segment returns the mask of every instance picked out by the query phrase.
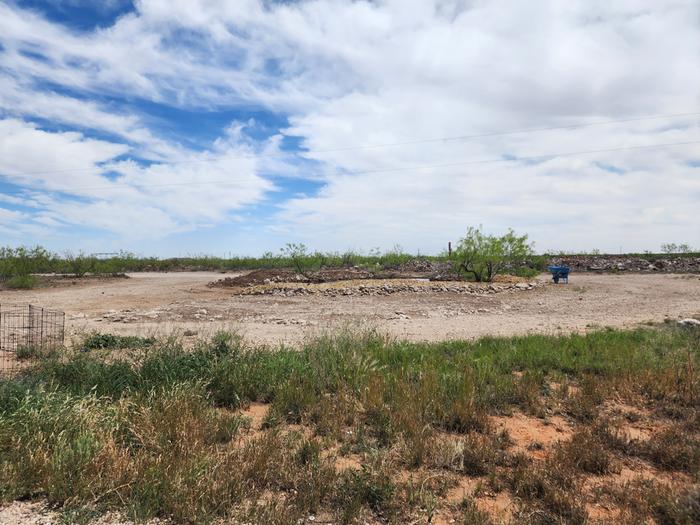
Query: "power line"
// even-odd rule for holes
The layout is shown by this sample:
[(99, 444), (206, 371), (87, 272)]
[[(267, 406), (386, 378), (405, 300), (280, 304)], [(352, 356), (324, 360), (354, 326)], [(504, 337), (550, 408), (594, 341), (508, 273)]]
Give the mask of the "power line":
[[(223, 155), (202, 159), (164, 161), (153, 163), (157, 165), (176, 165), (215, 162), (222, 160), (238, 160), (268, 158), (278, 158), (296, 155), (301, 156), (308, 154), (317, 154), (374, 149), (433, 143), (459, 141), (465, 141), (482, 138), (548, 131), (575, 129), (620, 123), (700, 116), (700, 112), (683, 113), (645, 116), (620, 119), (614, 119), (594, 122), (545, 127), (527, 128), (512, 130), (489, 132), (478, 134), (450, 136), (390, 143), (351, 146), (338, 148), (262, 154), (239, 155), (235, 156)], [(4, 176), (8, 177), (14, 177), (89, 172), (100, 169), (100, 165), (92, 168), (83, 168), (15, 173)]]
[[(393, 172), (428, 169), (434, 169), (461, 166), (493, 163), (535, 161), (590, 154), (672, 147), (687, 145), (700, 144), (700, 140), (695, 141), (642, 145), (590, 150), (516, 157), (484, 159), (432, 165), (412, 166), (343, 172), (342, 175), (357, 175), (388, 172)], [(211, 181), (192, 181), (177, 183), (149, 184), (131, 184), (127, 187), (104, 186), (84, 187), (77, 187), (61, 189), (45, 189), (5, 191), (2, 193), (24, 193), (28, 191), (71, 193), (82, 191), (117, 190), (162, 187), (190, 186), (214, 184), (235, 184), (237, 181), (223, 180), (215, 180)]]

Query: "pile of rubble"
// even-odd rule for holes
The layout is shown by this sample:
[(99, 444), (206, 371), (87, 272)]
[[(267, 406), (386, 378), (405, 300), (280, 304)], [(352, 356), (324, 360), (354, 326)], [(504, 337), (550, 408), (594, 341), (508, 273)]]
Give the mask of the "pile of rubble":
[(544, 284), (539, 282), (528, 282), (483, 284), (460, 282), (438, 282), (407, 280), (391, 280), (389, 281), (364, 281), (360, 283), (351, 282), (337, 283), (322, 285), (287, 283), (279, 283), (256, 286), (242, 287), (236, 290), (236, 295), (268, 295), (286, 297), (314, 295), (320, 295), (329, 297), (350, 296), (382, 296), (400, 293), (454, 293), (477, 296), (516, 291), (531, 290)]
[(550, 259), (550, 265), (564, 265), (569, 266), (573, 272), (593, 271), (606, 272), (652, 272), (675, 273), (700, 273), (700, 257), (680, 256), (671, 255), (662, 257), (657, 255), (647, 257), (627, 255), (571, 255), (567, 256), (555, 256)]

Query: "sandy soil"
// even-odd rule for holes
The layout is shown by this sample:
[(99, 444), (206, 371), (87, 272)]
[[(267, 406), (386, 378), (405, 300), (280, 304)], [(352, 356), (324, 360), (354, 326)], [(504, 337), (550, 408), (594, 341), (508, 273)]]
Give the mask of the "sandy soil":
[[(550, 284), (532, 289), (477, 296), (446, 292), (434, 293), (399, 293), (381, 296), (347, 296), (331, 297), (320, 295), (286, 297), (236, 295), (228, 288), (209, 288), (207, 284), (222, 277), (218, 272), (180, 272), (176, 273), (137, 273), (128, 278), (101, 282), (79, 282), (59, 287), (26, 291), (0, 291), (0, 303), (27, 302), (41, 306), (65, 310), (68, 335), (91, 330), (140, 335), (176, 332), (204, 336), (219, 329), (235, 329), (251, 340), (270, 344), (299, 342), (305, 337), (330, 328), (351, 324), (374, 325), (395, 337), (431, 341), (453, 338), (471, 338), (487, 335), (509, 335), (536, 332), (548, 333), (580, 331), (602, 326), (631, 327), (646, 322), (697, 316), (700, 312), (700, 275), (595, 274), (589, 273), (572, 274), (569, 284)], [(548, 281), (543, 274), (538, 280)]]

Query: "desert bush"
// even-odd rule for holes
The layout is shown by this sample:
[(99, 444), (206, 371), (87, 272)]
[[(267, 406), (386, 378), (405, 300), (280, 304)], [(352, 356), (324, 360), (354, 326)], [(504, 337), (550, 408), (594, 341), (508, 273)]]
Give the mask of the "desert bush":
[(86, 336), (80, 346), (83, 350), (104, 349), (142, 348), (151, 346), (155, 344), (156, 340), (152, 337), (126, 336), (95, 332)]
[(97, 265), (97, 259), (93, 256), (89, 256), (82, 252), (75, 254), (72, 252), (65, 252), (64, 259), (70, 271), (74, 276), (79, 278), (84, 276), (87, 272), (95, 272)]
[(11, 289), (30, 289), (34, 288), (38, 284), (38, 280), (35, 276), (31, 275), (18, 275), (7, 279), (6, 286)]
[(581, 472), (598, 475), (606, 474), (610, 472), (614, 469), (613, 462), (610, 454), (598, 439), (597, 435), (589, 427), (577, 428), (572, 438), (567, 442), (560, 444), (556, 452), (556, 460), (561, 463), (570, 465)]
[(695, 475), (700, 474), (700, 439), (691, 432), (689, 432), (681, 425), (676, 424), (656, 434), (646, 441), (637, 444), (637, 452), (665, 470), (683, 470)]
[(39, 359), (45, 359), (53, 356), (57, 353), (55, 349), (42, 348), (40, 345), (28, 345), (24, 344), (17, 347), (15, 355), (18, 360)]
[(517, 517), (530, 523), (559, 523), (582, 524), (586, 522), (587, 515), (581, 490), (581, 482), (576, 478), (575, 473), (555, 461), (550, 460), (542, 464), (533, 464), (528, 461), (523, 460), (509, 475), (507, 480), (514, 495), (522, 499), (523, 505)]
[(469, 227), (465, 236), (458, 244), (452, 256), (454, 266), (458, 274), (470, 276), (478, 282), (491, 282), (495, 275), (506, 270), (515, 271), (523, 266), (527, 258), (532, 256), (532, 247), (527, 241), (528, 235), (517, 236), (513, 230), (509, 230), (504, 236), (485, 235), (480, 228)]
[(45, 272), (49, 270), (53, 258), (53, 254), (38, 246), (33, 248), (21, 247), (16, 248), (6, 247), (0, 248), (0, 277), (4, 279), (19, 278), (18, 282), (22, 282), (20, 278), (27, 278), (33, 273)]
[(662, 253), (667, 254), (684, 254), (693, 252), (693, 249), (686, 243), (677, 244), (675, 243), (667, 243), (661, 245), (661, 249)]

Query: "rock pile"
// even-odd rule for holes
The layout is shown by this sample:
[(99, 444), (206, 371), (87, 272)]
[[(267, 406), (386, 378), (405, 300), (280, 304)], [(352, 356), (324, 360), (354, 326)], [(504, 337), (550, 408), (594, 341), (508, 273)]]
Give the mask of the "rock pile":
[(393, 281), (366, 282), (359, 284), (347, 282), (330, 285), (313, 285), (289, 283), (271, 284), (267, 285), (243, 287), (236, 290), (236, 295), (268, 295), (286, 297), (313, 295), (320, 295), (329, 297), (352, 296), (382, 296), (400, 293), (454, 293), (478, 296), (507, 292), (531, 290), (544, 284), (536, 282), (480, 284), (460, 282), (433, 282), (402, 280), (391, 280)]
[(569, 266), (573, 272), (593, 271), (606, 272), (646, 272), (681, 273), (700, 273), (700, 257), (682, 256), (665, 256), (651, 255), (647, 257), (643, 256), (621, 255), (571, 255), (569, 256), (553, 256), (548, 263), (552, 265), (564, 265)]

